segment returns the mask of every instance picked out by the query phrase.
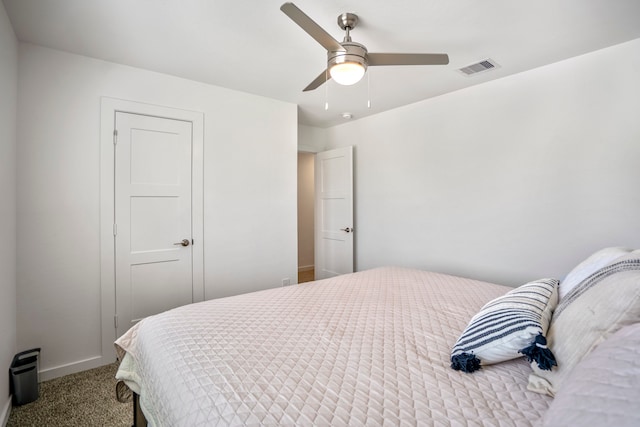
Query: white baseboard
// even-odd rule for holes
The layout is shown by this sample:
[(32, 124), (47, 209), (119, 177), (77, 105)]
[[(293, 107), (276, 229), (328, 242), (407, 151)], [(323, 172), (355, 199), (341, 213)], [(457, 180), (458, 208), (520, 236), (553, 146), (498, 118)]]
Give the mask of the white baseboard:
[(47, 369), (41, 369), (39, 372), (39, 380), (40, 382), (79, 372), (99, 367), (112, 363), (116, 361), (115, 351), (112, 357), (108, 357), (98, 356), (75, 362)]
[(4, 405), (3, 404), (2, 410), (0, 413), (0, 426), (5, 427), (7, 425), (9, 418), (12, 406), (12, 397), (13, 396), (9, 395), (7, 400)]
[(314, 270), (315, 265), (307, 265), (305, 266), (299, 266), (298, 268), (298, 272), (304, 272)]

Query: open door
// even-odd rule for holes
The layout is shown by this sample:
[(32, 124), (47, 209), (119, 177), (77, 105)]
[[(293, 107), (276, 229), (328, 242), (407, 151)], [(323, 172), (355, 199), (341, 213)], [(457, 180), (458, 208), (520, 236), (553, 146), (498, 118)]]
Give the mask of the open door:
[(315, 279), (317, 280), (353, 272), (354, 268), (353, 239), (354, 232), (353, 221), (353, 146), (316, 153), (315, 166)]

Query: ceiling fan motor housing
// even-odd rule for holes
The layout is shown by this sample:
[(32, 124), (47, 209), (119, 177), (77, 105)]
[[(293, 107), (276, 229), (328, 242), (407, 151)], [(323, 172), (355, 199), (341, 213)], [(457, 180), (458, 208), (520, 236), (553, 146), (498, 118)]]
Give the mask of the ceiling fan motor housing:
[(368, 65), (367, 58), (367, 49), (361, 44), (349, 41), (341, 43), (344, 50), (334, 51), (327, 51), (328, 65), (328, 70), (334, 65), (344, 63), (357, 63), (362, 65), (366, 71)]

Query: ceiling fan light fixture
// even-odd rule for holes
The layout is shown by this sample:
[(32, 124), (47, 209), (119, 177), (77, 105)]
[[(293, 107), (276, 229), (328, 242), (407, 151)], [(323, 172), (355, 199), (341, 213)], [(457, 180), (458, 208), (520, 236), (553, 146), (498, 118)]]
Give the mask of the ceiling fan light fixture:
[(365, 73), (365, 68), (360, 62), (343, 62), (332, 65), (329, 71), (332, 79), (337, 83), (341, 85), (353, 85), (361, 80)]
[(360, 81), (364, 75), (367, 69), (367, 50), (362, 44), (346, 41), (341, 44), (341, 50), (329, 51), (327, 56), (329, 73), (332, 79), (337, 83), (343, 85), (352, 85)]

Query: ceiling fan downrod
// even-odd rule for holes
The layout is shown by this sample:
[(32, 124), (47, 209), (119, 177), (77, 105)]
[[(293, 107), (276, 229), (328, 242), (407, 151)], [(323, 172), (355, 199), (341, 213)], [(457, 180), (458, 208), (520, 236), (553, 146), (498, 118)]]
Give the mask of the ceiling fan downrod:
[(351, 42), (350, 31), (354, 29), (358, 22), (358, 16), (353, 13), (343, 13), (337, 17), (337, 22), (340, 28), (346, 32), (343, 42)]

